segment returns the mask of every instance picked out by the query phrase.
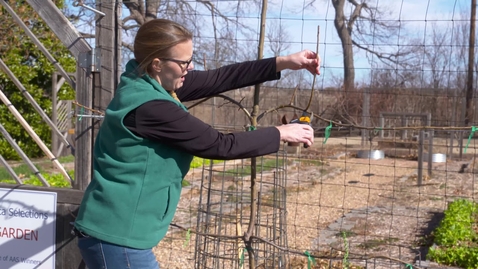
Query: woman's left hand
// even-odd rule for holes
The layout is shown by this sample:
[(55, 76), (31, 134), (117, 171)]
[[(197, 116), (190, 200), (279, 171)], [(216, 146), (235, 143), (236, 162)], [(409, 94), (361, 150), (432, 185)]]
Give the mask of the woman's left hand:
[(304, 50), (299, 52), (285, 56), (281, 56), (277, 57), (277, 72), (287, 69), (295, 70), (306, 69), (313, 75), (317, 74), (320, 75), (320, 56), (313, 52), (309, 50)]

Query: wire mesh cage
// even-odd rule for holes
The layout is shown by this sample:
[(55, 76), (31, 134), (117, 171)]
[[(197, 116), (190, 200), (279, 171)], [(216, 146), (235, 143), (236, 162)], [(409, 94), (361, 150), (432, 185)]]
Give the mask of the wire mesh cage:
[[(281, 151), (274, 155), (258, 158), (256, 164), (256, 171), (251, 171), (250, 160), (243, 160), (230, 163), (226, 162), (204, 166), (200, 194), (200, 200), (198, 210), (197, 231), (202, 234), (196, 236), (196, 243), (195, 264), (196, 268), (247, 268), (251, 254), (257, 266), (264, 266), (264, 268), (285, 268), (288, 259), (286, 253), (278, 248), (287, 246), (286, 227), (286, 174), (287, 152)], [(251, 181), (256, 184), (257, 195), (255, 216), (251, 216)], [(249, 228), (255, 237), (250, 240), (251, 245), (245, 246), (244, 234)], [(251, 180), (251, 172), (256, 174), (255, 179)], [(251, 218), (254, 222), (250, 223)]]

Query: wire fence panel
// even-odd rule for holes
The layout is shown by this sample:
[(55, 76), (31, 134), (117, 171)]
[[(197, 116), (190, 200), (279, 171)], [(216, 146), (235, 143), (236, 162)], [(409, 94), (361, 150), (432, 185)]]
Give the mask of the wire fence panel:
[[(478, 122), (476, 106), (476, 40), (469, 0), (440, 1), (347, 1), (343, 0), (325, 1), (217, 1), (150, 1), (144, 10), (124, 0), (124, 41), (131, 44), (141, 12), (175, 20), (189, 28), (194, 34), (194, 69), (206, 70), (257, 58), (259, 45), (264, 46), (264, 58), (290, 54), (304, 49), (317, 50), (321, 57), (321, 75), (315, 77), (306, 71), (282, 70), (280, 80), (261, 84), (258, 103), (254, 104), (255, 86), (234, 90), (201, 102), (186, 102), (191, 114), (223, 132), (245, 131), (288, 123), (305, 111), (313, 113), (312, 124), (316, 137), (313, 147), (283, 145), (278, 153), (255, 159), (227, 161), (202, 160), (187, 174), (179, 207), (167, 236), (153, 251), (163, 268), (438, 268), (430, 252), (447, 248), (437, 245), (434, 232), (444, 218), (444, 213), (452, 202), (462, 199), (476, 201), (475, 160), (476, 150), (475, 127)], [(260, 44), (261, 9), (267, 3), (264, 44)], [(255, 105), (259, 107), (256, 127), (249, 117)], [(123, 62), (132, 58), (131, 51), (125, 48)], [(94, 7), (94, 1), (81, 1), (85, 5)], [(465, 267), (459, 260), (448, 264)], [(476, 243), (467, 246), (476, 250)]]

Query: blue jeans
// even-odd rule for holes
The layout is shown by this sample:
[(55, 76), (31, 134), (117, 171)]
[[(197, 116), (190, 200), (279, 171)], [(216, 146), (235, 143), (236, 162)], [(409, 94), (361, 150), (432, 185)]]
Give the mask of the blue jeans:
[(159, 265), (151, 249), (142, 250), (125, 247), (105, 242), (89, 236), (88, 236), (78, 238), (78, 245), (83, 259), (88, 269), (159, 269)]

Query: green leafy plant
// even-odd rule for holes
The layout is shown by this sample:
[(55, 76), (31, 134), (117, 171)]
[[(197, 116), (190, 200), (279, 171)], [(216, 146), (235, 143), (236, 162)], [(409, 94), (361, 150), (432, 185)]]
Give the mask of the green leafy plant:
[(478, 212), (478, 206), (475, 202), (463, 199), (452, 201), (444, 213), (446, 215), (434, 232), (434, 244), (430, 249), (426, 258), (441, 264), (458, 266), (469, 269), (475, 268), (478, 263), (478, 237), (476, 232)]
[[(261, 163), (257, 163), (256, 173), (260, 173), (265, 171), (269, 171), (277, 167), (281, 167), (282, 166), (284, 161), (283, 160), (269, 159), (263, 159), (265, 160)], [(245, 166), (238, 169), (231, 169), (224, 172), (227, 174), (232, 174), (240, 176), (247, 176), (251, 174), (251, 166)]]
[[(62, 188), (70, 188), (71, 184), (66, 180), (62, 174), (55, 174), (41, 173), (41, 174), (50, 185), (51, 187)], [(43, 184), (35, 175), (31, 174), (28, 178), (23, 180), (23, 183), (26, 185), (39, 186), (43, 186)], [(0, 179), (0, 183), (14, 184), (18, 184), (15, 180), (11, 179)], [(68, 174), (73, 178), (74, 171), (70, 171), (69, 170)]]
[[(197, 168), (201, 167), (205, 165), (209, 165), (211, 162), (212, 161), (208, 159), (204, 159), (199, 157), (194, 156), (194, 157), (190, 165), (190, 168)], [(213, 164), (223, 162), (222, 160), (213, 160)]]
[(349, 244), (347, 238), (347, 234), (344, 230), (342, 233), (342, 234), (344, 242), (344, 249), (345, 251), (343, 259), (343, 268), (348, 269), (350, 267), (349, 254)]
[(183, 179), (182, 182), (182, 187), (186, 187), (191, 185), (191, 183), (187, 180)]
[[(56, 71), (54, 66), (48, 59), (37, 47), (20, 27), (13, 21), (4, 8), (0, 6), (0, 25), (9, 25), (0, 29), (0, 35), (7, 38), (0, 39), (0, 52), (2, 59), (11, 71), (46, 114), (50, 116), (52, 111), (52, 75)], [(32, 9), (29, 5), (21, 1), (10, 1), (11, 6), (24, 22), (28, 22), (29, 28), (42, 43), (50, 53), (67, 72), (74, 72), (76, 68), (76, 61), (68, 50)], [(0, 72), (0, 87), (2, 91), (45, 144), (49, 146), (51, 142), (51, 132), (49, 126), (44, 123), (39, 114), (23, 95), (22, 93), (5, 73)], [(40, 148), (12, 115), (7, 106), (0, 106), (0, 122), (10, 135), (28, 156), (32, 158), (45, 156)], [(17, 160), (21, 158), (2, 135), (0, 139), (0, 153), (6, 160)], [(58, 94), (59, 98), (65, 100), (74, 98), (76, 92), (65, 82)], [(64, 0), (55, 0), (54, 3), (61, 9), (64, 5)]]
[[(13, 165), (12, 164), (12, 168), (16, 175), (22, 178), (27, 178), (35, 174), (28, 165), (23, 163), (17, 166)], [(35, 163), (35, 167), (42, 173), (50, 174), (45, 171), (46, 167), (52, 166), (53, 165), (51, 161), (47, 159), (37, 159), (35, 160), (31, 160)], [(13, 179), (5, 167), (0, 167), (0, 181), (5, 182), (4, 180), (10, 180), (14, 183)], [(70, 155), (66, 156), (58, 157), (58, 161), (63, 164), (70, 162), (74, 162), (74, 156)], [(74, 170), (68, 171), (68, 172), (73, 179), (74, 174)]]
[[(18, 166), (13, 168), (13, 171), (18, 175), (29, 175), (33, 173), (29, 167), (25, 164), (22, 164)], [(2, 167), (1, 169), (0, 167), (0, 180), (5, 179), (13, 179), (6, 169)]]
[[(70, 183), (66, 180), (62, 174), (43, 174), (42, 172), (42, 175), (45, 179), (50, 185), (52, 187), (63, 188), (67, 188), (71, 187)], [(43, 186), (42, 182), (35, 176), (31, 174), (30, 178), (24, 181), (24, 184), (29, 185), (39, 186)]]
[[(71, 184), (66, 180), (62, 174), (56, 173), (52, 173), (48, 172), (48, 167), (52, 166), (51, 160), (39, 159), (41, 160), (36, 159), (35, 162), (35, 166), (48, 183), (53, 187), (63, 188), (66, 187), (71, 187)], [(24, 184), (29, 185), (39, 186), (43, 186), (42, 182), (41, 182), (27, 164), (21, 164), (12, 168), (16, 175), (21, 178)], [(11, 176), (3, 166), (0, 170), (0, 183), (17, 184), (17, 183)], [(63, 156), (58, 159), (60, 163), (74, 162), (74, 156)], [(74, 170), (67, 170), (68, 173), (73, 180), (74, 178)]]

